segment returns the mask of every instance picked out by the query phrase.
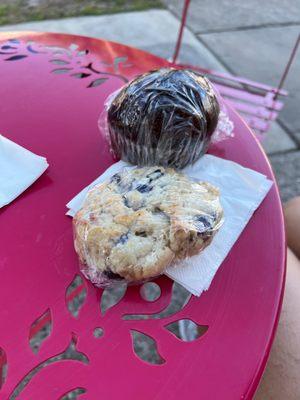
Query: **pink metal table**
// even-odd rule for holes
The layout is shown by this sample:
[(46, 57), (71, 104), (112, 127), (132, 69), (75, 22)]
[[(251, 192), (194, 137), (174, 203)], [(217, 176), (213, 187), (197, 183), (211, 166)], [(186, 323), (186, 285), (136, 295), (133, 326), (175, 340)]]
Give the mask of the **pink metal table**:
[[(285, 246), (283, 218), (276, 183), (251, 220), (218, 272), (209, 290), (199, 298), (193, 297), (174, 314), (167, 311), (172, 298), (172, 282), (164, 276), (156, 280), (162, 295), (153, 303), (142, 299), (139, 287), (130, 287), (120, 302), (104, 312), (100, 308), (103, 291), (96, 289), (80, 276), (73, 246), (71, 219), (65, 216), (65, 205), (70, 199), (108, 167), (113, 161), (98, 130), (97, 121), (107, 95), (141, 72), (168, 65), (167, 61), (136, 49), (115, 43), (78, 36), (34, 33), (5, 33), (0, 35), (0, 99), (0, 130), (4, 135), (36, 153), (47, 157), (50, 167), (42, 177), (14, 202), (0, 211), (0, 399), (64, 399), (70, 391), (84, 399), (238, 399), (251, 399), (261, 376), (269, 353), (279, 316), (283, 293), (285, 270)], [(247, 126), (235, 112), (230, 111), (235, 127), (235, 138), (216, 145), (210, 149), (211, 153), (257, 170), (274, 179), (270, 166), (260, 146)], [(207, 330), (198, 340), (184, 342), (169, 331), (170, 324), (181, 319), (190, 319)], [(158, 365), (143, 361), (136, 354), (131, 338), (143, 334), (149, 336), (161, 358)], [(32, 338), (47, 325), (51, 329), (37, 350), (31, 347)], [(77, 316), (69, 305), (81, 295), (83, 303)], [(75, 278), (80, 285), (71, 285)]]

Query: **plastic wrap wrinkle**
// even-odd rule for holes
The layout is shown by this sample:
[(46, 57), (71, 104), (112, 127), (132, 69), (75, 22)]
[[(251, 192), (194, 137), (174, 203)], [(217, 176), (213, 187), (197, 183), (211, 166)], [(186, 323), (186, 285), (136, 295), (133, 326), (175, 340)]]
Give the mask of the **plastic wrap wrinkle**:
[(106, 286), (125, 281), (129, 283), (141, 282), (163, 273), (171, 263), (198, 253), (208, 246), (223, 222), (223, 212), (220, 203), (218, 189), (206, 182), (200, 182), (174, 170), (157, 167), (151, 167), (124, 169), (117, 173), (105, 182), (92, 188), (87, 195), (83, 205), (74, 218), (74, 236), (75, 248), (79, 256), (83, 273), (97, 286)]
[(159, 165), (172, 167), (180, 169), (194, 162), (205, 153), (211, 143), (225, 139), (233, 135), (233, 125), (226, 113), (226, 108), (220, 96), (206, 77), (192, 71), (170, 69), (166, 68), (141, 75), (108, 97), (105, 109), (100, 116), (98, 124), (101, 132), (107, 138), (113, 157), (138, 165)]

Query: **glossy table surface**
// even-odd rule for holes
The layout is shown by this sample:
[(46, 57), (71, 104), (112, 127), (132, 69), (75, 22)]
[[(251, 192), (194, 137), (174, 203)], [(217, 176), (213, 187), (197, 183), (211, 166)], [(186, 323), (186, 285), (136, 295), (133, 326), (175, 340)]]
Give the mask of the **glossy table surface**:
[[(167, 277), (156, 279), (162, 294), (156, 301), (148, 302), (141, 297), (139, 287), (130, 287), (121, 301), (103, 313), (100, 304), (105, 293), (95, 288), (80, 276), (73, 244), (71, 219), (65, 215), (67, 202), (84, 187), (102, 173), (113, 161), (96, 124), (106, 97), (113, 91), (141, 72), (168, 65), (167, 61), (133, 48), (107, 41), (68, 35), (36, 33), (1, 33), (0, 38), (0, 130), (3, 135), (32, 151), (47, 158), (50, 166), (43, 176), (11, 204), (0, 210), (0, 372), (0, 399), (14, 399), (17, 392), (20, 399), (59, 399), (76, 389), (80, 399), (241, 399), (252, 398), (264, 368), (276, 329), (282, 299), (285, 273), (285, 246), (283, 216), (275, 183), (220, 268), (209, 290), (199, 298), (193, 297), (175, 312), (169, 312), (168, 304), (173, 302), (176, 289)], [(247, 126), (234, 111), (229, 111), (235, 125), (235, 137), (211, 147), (210, 153), (231, 160), (258, 171), (274, 179), (270, 166), (260, 146)], [(186, 342), (179, 339), (165, 327), (180, 319), (189, 319), (208, 328), (198, 340)], [(148, 335), (159, 360), (159, 365), (141, 360), (133, 347), (133, 337)], [(46, 325), (51, 329), (37, 351), (32, 351), (32, 338)], [(70, 304), (80, 298), (79, 316), (73, 312)], [(104, 336), (96, 337), (97, 328), (102, 328)], [(147, 315), (130, 319), (124, 315)], [(58, 357), (64, 352), (65, 358)]]

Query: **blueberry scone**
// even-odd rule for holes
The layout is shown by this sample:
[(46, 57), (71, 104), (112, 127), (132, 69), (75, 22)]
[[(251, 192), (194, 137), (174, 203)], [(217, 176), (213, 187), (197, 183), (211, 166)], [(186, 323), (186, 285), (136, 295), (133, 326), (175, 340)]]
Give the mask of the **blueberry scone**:
[(173, 170), (160, 167), (146, 167), (140, 168), (124, 169), (121, 173), (114, 174), (108, 182), (95, 186), (88, 194), (82, 207), (73, 218), (75, 249), (79, 256), (85, 274), (95, 285), (104, 286), (114, 281), (126, 280), (128, 282), (142, 281), (160, 274), (174, 261), (196, 254), (202, 250), (211, 242), (214, 235), (221, 226), (223, 219), (223, 212), (219, 199), (219, 191), (209, 183), (194, 181), (184, 175)]

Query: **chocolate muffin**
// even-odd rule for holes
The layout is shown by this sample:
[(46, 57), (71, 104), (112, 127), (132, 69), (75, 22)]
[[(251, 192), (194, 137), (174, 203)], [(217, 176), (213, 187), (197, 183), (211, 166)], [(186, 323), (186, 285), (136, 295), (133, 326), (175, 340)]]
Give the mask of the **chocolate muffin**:
[(201, 75), (189, 70), (177, 70), (170, 67), (146, 73), (136, 78), (123, 88), (112, 102), (108, 110), (108, 124), (111, 146), (115, 156), (133, 164), (142, 165), (159, 165), (177, 168), (182, 168), (194, 162), (207, 151), (212, 135), (217, 125), (219, 113), (219, 105), (213, 89), (208, 79)]

